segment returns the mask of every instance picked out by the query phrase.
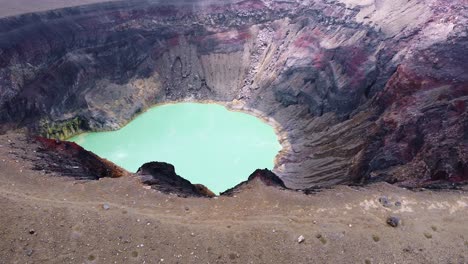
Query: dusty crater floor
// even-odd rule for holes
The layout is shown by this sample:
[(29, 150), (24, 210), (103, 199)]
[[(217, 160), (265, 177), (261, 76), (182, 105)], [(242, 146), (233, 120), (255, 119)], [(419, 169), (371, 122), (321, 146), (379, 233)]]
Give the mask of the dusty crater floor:
[[(32, 162), (17, 156), (17, 149), (28, 147), (18, 134), (11, 133), (0, 136), (0, 234), (0, 263), (245, 263), (468, 263), (468, 196), (466, 190), (448, 191), (411, 191), (383, 183), (362, 187), (339, 186), (310, 195), (269, 187), (258, 181), (251, 182), (232, 197), (204, 198), (181, 198), (144, 188), (132, 175), (116, 179), (107, 178), (96, 181), (77, 181), (71, 178), (31, 170)], [(401, 218), (400, 226), (393, 228), (385, 223), (389, 215)], [(389, 199), (385, 207), (378, 199), (383, 197)], [(300, 236), (305, 238), (302, 243), (297, 243)]]

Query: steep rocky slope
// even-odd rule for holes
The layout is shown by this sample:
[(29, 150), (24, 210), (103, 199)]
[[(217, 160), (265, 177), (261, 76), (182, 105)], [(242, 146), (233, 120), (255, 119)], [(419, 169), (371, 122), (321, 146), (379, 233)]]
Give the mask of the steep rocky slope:
[(69, 8), (0, 19), (0, 126), (3, 131), (26, 126), (33, 132), (62, 139), (80, 131), (117, 129), (137, 114), (155, 103), (184, 100), (213, 100), (260, 112), (279, 123), (288, 141), (274, 171), (281, 177), (287, 187), (301, 189), (338, 184), (386, 180), (411, 186), (432, 185), (438, 182), (458, 183), (468, 180), (468, 29), (468, 13), (462, 1), (427, 0), (423, 1), (405, 0), (358, 1), (354, 0), (276, 1), (267, 0), (225, 1), (162, 1), (124, 1)]

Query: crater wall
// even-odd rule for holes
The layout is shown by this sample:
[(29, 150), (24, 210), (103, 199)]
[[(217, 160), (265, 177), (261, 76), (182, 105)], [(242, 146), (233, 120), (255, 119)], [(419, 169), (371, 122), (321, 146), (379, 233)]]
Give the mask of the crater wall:
[(147, 107), (162, 102), (184, 100), (211, 100), (230, 103), (259, 111), (278, 122), (287, 136), (291, 148), (285, 150), (274, 170), (289, 188), (302, 189), (335, 185), (376, 181), (396, 182), (409, 186), (426, 186), (442, 183), (460, 183), (468, 180), (468, 56), (467, 13), (462, 1), (352, 1), (309, 1), (234, 0), (221, 2), (203, 1), (121, 1), (67, 8), (0, 19), (0, 127), (3, 131), (23, 127), (50, 137), (65, 138), (80, 131), (117, 129)]

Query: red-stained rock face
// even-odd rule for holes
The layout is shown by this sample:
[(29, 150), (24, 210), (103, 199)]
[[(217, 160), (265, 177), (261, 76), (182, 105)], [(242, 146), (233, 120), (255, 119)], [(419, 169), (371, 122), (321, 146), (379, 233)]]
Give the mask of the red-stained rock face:
[(380, 141), (379, 148), (371, 151), (379, 153), (370, 162), (370, 179), (382, 177), (409, 186), (427, 186), (447, 182), (459, 183), (468, 181), (467, 167), (468, 163), (468, 138), (467, 134), (468, 122), (468, 114), (465, 108), (468, 98), (468, 86), (421, 77), (407, 68), (400, 66), (395, 75), (391, 78), (383, 92), (377, 96), (377, 103), (384, 111), (377, 122)]
[(121, 177), (128, 174), (125, 170), (91, 152), (87, 151), (75, 143), (40, 137), (36, 137), (35, 140), (40, 146), (37, 151), (41, 153), (42, 158), (35, 161), (35, 169), (54, 172), (79, 179), (97, 179), (106, 177), (113, 178)]

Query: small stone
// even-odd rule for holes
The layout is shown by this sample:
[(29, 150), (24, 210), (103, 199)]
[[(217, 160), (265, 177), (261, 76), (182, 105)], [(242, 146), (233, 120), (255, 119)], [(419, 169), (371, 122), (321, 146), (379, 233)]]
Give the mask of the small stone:
[(395, 206), (400, 207), (402, 206), (400, 205), (402, 205), (400, 201), (396, 201), (398, 202), (395, 202)]
[(317, 234), (316, 237), (321, 243), (325, 245), (327, 242), (326, 238), (321, 235), (322, 234)]
[(408, 247), (403, 248), (403, 251), (407, 253), (409, 253), (413, 251), (411, 247), (412, 246), (408, 246)]
[(111, 207), (107, 204), (103, 204), (103, 209), (105, 210), (109, 210), (110, 208)]
[(31, 256), (34, 252), (34, 250), (30, 249), (26, 249), (25, 252), (27, 256)]
[(29, 234), (33, 235), (37, 232), (33, 229), (31, 229), (30, 231), (29, 229)]
[(379, 198), (379, 202), (383, 205), (381, 206), (387, 207), (391, 207), (391, 204), (389, 200), (386, 196), (383, 196)]
[(305, 239), (304, 236), (303, 237), (302, 235), (298, 237), (297, 242), (300, 243), (304, 242)]
[(399, 225), (400, 221), (401, 220), (397, 217), (391, 216), (392, 217), (388, 217), (386, 223), (391, 226), (393, 227), (397, 227)]
[(373, 236), (372, 234), (372, 237), (375, 242), (379, 242), (380, 241), (380, 237), (379, 236), (374, 234)]

